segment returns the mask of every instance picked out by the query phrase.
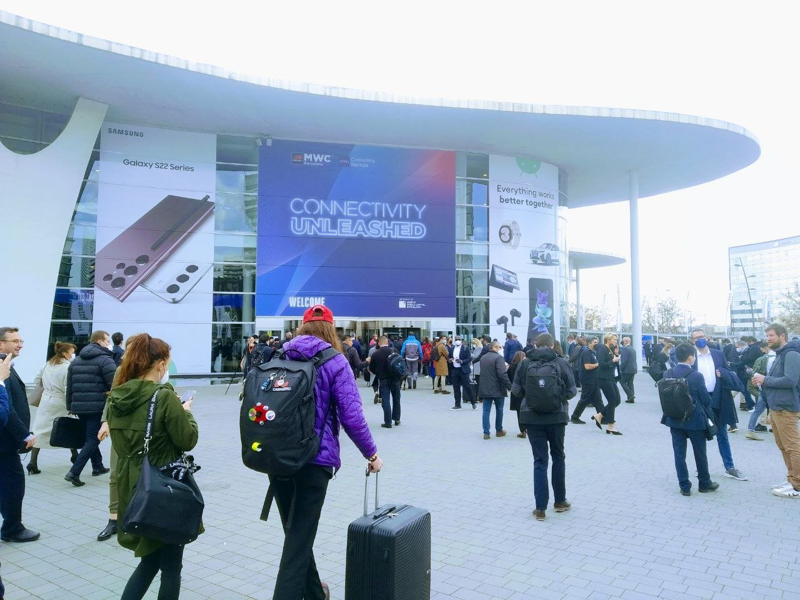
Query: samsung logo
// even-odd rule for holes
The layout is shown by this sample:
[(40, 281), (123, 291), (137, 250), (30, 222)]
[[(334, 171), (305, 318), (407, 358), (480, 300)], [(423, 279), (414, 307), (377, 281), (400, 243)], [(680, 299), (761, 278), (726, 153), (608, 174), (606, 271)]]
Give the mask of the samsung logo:
[(123, 129), (118, 129), (109, 127), (106, 131), (110, 134), (129, 136), (136, 137), (144, 137), (143, 132)]

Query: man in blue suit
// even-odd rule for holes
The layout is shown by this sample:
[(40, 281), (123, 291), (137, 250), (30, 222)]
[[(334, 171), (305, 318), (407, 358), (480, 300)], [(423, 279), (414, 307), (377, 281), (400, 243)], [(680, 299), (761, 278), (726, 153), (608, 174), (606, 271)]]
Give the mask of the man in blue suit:
[(473, 409), (476, 409), (476, 400), (472, 394), (472, 389), (470, 385), (470, 380), (471, 352), (468, 346), (463, 344), (460, 336), (456, 336), (453, 348), (448, 359), (450, 367), (450, 376), (453, 387), (455, 404), (450, 410), (461, 410), (462, 387), (467, 402), (472, 404)]
[(664, 378), (685, 378), (695, 405), (692, 415), (686, 419), (680, 420), (664, 415), (660, 421), (671, 429), (674, 458), (681, 494), (690, 497), (692, 487), (686, 462), (687, 440), (691, 441), (697, 469), (699, 484), (698, 488), (701, 493), (714, 492), (720, 485), (710, 479), (706, 449), (706, 432), (707, 420), (712, 411), (711, 406), (711, 398), (707, 390), (703, 375), (692, 368), (696, 361), (695, 348), (686, 342), (676, 347), (676, 358), (679, 364), (665, 372)]
[[(9, 414), (7, 423), (0, 431), (0, 513), (4, 519), (0, 531), (0, 540), (10, 542), (28, 542), (40, 538), (40, 533), (26, 529), (22, 522), (22, 506), (25, 489), (25, 479), (19, 451), (30, 449), (36, 440), (30, 430), (30, 413), (24, 383), (11, 365), (8, 377), (4, 381), (4, 387), (9, 396)], [(13, 358), (18, 357), (23, 345), (18, 329), (11, 327), (0, 327), (0, 353)]]
[(731, 391), (741, 391), (742, 384), (737, 376), (730, 371), (722, 351), (709, 348), (704, 329), (694, 329), (691, 334), (692, 341), (697, 350), (696, 360), (692, 368), (703, 376), (707, 391), (711, 397), (711, 406), (714, 416), (714, 422), (718, 429), (717, 440), (719, 450), (726, 472), (726, 476), (742, 481), (748, 480), (735, 466), (728, 436), (728, 425), (735, 429), (738, 419)]

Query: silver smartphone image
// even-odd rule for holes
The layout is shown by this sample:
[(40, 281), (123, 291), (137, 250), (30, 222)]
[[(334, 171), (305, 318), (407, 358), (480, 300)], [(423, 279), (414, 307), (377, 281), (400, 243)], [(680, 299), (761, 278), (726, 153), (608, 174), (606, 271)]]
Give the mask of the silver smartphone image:
[(194, 263), (184, 263), (166, 262), (161, 264), (141, 286), (155, 295), (170, 303), (176, 304), (181, 302), (211, 269), (212, 264)]

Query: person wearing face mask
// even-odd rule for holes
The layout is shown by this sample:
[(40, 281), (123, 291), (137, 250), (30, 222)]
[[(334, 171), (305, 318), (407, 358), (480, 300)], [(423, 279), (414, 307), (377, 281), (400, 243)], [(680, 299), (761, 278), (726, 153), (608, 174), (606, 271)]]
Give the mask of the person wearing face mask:
[(470, 368), (472, 355), (468, 347), (463, 344), (460, 336), (456, 336), (454, 343), (452, 355), (448, 361), (451, 368), (450, 372), (454, 395), (455, 404), (450, 410), (461, 410), (462, 387), (466, 401), (472, 404), (473, 409), (476, 409), (476, 399), (473, 397), (470, 382)]
[(92, 461), (92, 476), (102, 475), (111, 471), (104, 466), (99, 446), (98, 434), (102, 423), (102, 415), (108, 394), (111, 389), (116, 369), (112, 349), (112, 343), (108, 332), (100, 330), (93, 332), (88, 345), (84, 347), (70, 365), (68, 370), (66, 394), (66, 405), (69, 412), (77, 415), (83, 423), (86, 431), (85, 442), (72, 467), (64, 478), (77, 487), (85, 485), (80, 476), (87, 462)]
[[(117, 375), (114, 388), (108, 398), (108, 423), (112, 444), (118, 456), (116, 473), (119, 499), (119, 513), (123, 516), (133, 496), (141, 472), (143, 460), (144, 435), (151, 398), (156, 394), (155, 416), (148, 454), (149, 462), (156, 467), (167, 465), (178, 459), (183, 453), (192, 450), (198, 442), (198, 425), (191, 413), (193, 399), (182, 403), (168, 382), (172, 348), (165, 342), (144, 333), (129, 337), (124, 359)], [(121, 600), (139, 600), (143, 598), (156, 575), (161, 571), (159, 598), (178, 599), (180, 592), (183, 546), (166, 544), (120, 531), (116, 534), (119, 544), (134, 553), (141, 561), (131, 576), (121, 596)]]
[(711, 397), (711, 406), (713, 413), (713, 420), (718, 429), (717, 438), (718, 448), (728, 477), (743, 481), (748, 480), (735, 466), (728, 435), (728, 425), (735, 430), (738, 420), (733, 399), (732, 392), (741, 391), (744, 387), (741, 381), (729, 368), (721, 351), (709, 348), (704, 329), (694, 329), (691, 334), (692, 342), (697, 349), (697, 359), (692, 367), (694, 371), (698, 371), (703, 375), (707, 391)]
[[(26, 468), (29, 475), (36, 475), (41, 473), (38, 467), (38, 458), (41, 448), (53, 448), (50, 444), (50, 436), (54, 420), (60, 417), (67, 416), (66, 399), (66, 390), (69, 365), (75, 357), (76, 345), (57, 341), (54, 345), (54, 355), (39, 372), (34, 381), (34, 387), (42, 384), (42, 393), (33, 426), (34, 433), (36, 440), (32, 450), (30, 460)], [(71, 459), (73, 464), (78, 456), (77, 449), (71, 449), (72, 455)]]

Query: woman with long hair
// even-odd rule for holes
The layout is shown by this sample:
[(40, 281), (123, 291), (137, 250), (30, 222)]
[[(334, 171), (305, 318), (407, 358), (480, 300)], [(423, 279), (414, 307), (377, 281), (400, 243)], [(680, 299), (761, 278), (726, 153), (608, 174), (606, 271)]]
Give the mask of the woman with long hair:
[[(516, 436), (523, 439), (527, 437), (527, 433), (524, 424), (521, 423), (520, 416), (521, 403), (525, 395), (517, 396), (511, 392), (510, 397), (510, 408), (517, 413), (518, 424), (520, 433)], [(511, 365), (509, 366), (508, 373), (509, 378), (513, 383), (519, 363), (527, 357), (524, 351), (517, 351), (513, 356)]]
[[(320, 439), (319, 451), (315, 459), (288, 478), (269, 477), (284, 530), (285, 537), (273, 600), (327, 600), (330, 596), (328, 585), (321, 582), (313, 555), (313, 546), (329, 482), (341, 465), (339, 439), (339, 425), (343, 428), (365, 459), (371, 472), (378, 472), (383, 465), (363, 413), (361, 399), (353, 373), (344, 355), (338, 355), (318, 367), (315, 387), (316, 417), (315, 429)], [(321, 304), (307, 309), (297, 336), (284, 346), (285, 356), (288, 360), (307, 360), (331, 346), (341, 353), (342, 348), (333, 323), (333, 313)], [(287, 528), (287, 520), (292, 513), (291, 527)]]
[(619, 356), (615, 355), (614, 350), (617, 345), (618, 335), (608, 332), (604, 337), (604, 344), (598, 346), (596, 354), (598, 363), (598, 385), (606, 399), (607, 403), (602, 410), (593, 416), (597, 426), (602, 430), (602, 425), (606, 424), (606, 434), (623, 435), (616, 429), (615, 420), (615, 410), (622, 400), (616, 381), (617, 373), (617, 366), (620, 360)]
[[(191, 412), (192, 400), (183, 403), (168, 383), (171, 348), (165, 341), (144, 334), (130, 336), (108, 400), (108, 422), (112, 444), (118, 456), (116, 476), (119, 499), (119, 514), (123, 516), (133, 496), (142, 468), (145, 430), (151, 398), (156, 394), (155, 416), (148, 454), (148, 458), (152, 465), (158, 467), (169, 464), (194, 447), (198, 439), (198, 426)], [(158, 598), (162, 600), (173, 600), (179, 597), (184, 546), (166, 544), (120, 531), (118, 535), (119, 544), (134, 552), (141, 560), (124, 589), (121, 600), (140, 600), (146, 593), (157, 573), (161, 570), (161, 580)]]
[[(56, 418), (67, 416), (66, 393), (68, 370), (70, 363), (75, 356), (76, 346), (70, 343), (56, 341), (54, 345), (54, 355), (44, 366), (37, 375), (34, 381), (34, 387), (41, 382), (43, 389), (40, 402), (33, 425), (33, 430), (36, 440), (31, 453), (30, 461), (26, 467), (28, 475), (36, 475), (42, 472), (38, 469), (38, 458), (41, 448), (53, 448), (50, 444), (50, 439), (53, 423)], [(71, 449), (71, 460), (74, 464), (78, 454), (77, 449)]]

